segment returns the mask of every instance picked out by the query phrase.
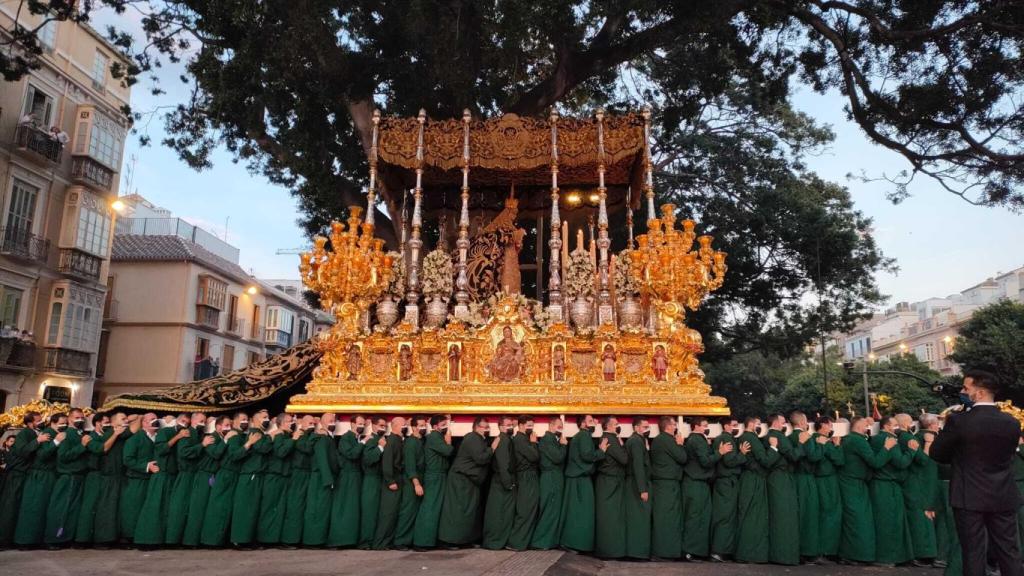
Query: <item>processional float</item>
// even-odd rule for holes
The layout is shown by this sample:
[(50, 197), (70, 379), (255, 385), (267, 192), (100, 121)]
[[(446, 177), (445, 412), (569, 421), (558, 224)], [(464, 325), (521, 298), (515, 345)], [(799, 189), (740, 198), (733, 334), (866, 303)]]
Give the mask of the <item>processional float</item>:
[[(650, 111), (639, 114), (607, 115), (601, 110), (590, 118), (527, 118), (511, 114), (489, 119), (429, 120), (422, 110), (417, 118), (373, 117), (367, 211), (352, 206), (346, 223), (333, 222), (328, 237), (317, 237), (312, 251), (301, 256), (301, 278), (338, 322), (316, 342), (323, 355), (304, 393), (291, 397), (289, 412), (610, 414), (721, 415), (729, 413), (725, 398), (712, 396), (696, 358), (703, 349), (701, 335), (685, 325), (685, 310), (696, 310), (704, 298), (724, 282), (726, 254), (713, 249), (711, 236), (698, 236), (693, 220), (678, 221), (672, 204), (655, 209), (650, 142)], [(381, 181), (392, 190), (411, 190), (411, 221), (407, 224), (403, 199), (400, 251), (390, 252), (375, 234), (374, 210)], [(646, 233), (633, 238), (633, 211), (646, 202)], [(439, 230), (434, 249), (423, 255), (425, 229)], [(537, 300), (524, 295), (523, 272), (528, 272)], [(535, 247), (534, 262), (530, 263), (523, 246)]]

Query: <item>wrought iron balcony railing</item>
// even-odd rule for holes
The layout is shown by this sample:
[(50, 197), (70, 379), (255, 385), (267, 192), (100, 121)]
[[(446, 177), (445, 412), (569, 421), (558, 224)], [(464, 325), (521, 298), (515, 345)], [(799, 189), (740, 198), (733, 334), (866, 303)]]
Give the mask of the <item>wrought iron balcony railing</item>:
[(49, 241), (32, 233), (28, 229), (6, 227), (8, 228), (0, 228), (0, 254), (25, 260), (46, 263), (49, 251)]
[(64, 146), (46, 131), (31, 124), (22, 124), (17, 127), (15, 137), (15, 144), (18, 149), (29, 151), (39, 158), (55, 163), (60, 163)]
[(73, 248), (66, 248), (60, 250), (60, 260), (58, 269), (62, 273), (71, 276), (88, 280), (98, 281), (100, 277), (100, 272), (102, 263), (102, 259), (92, 255)]
[(45, 371), (58, 374), (74, 376), (91, 376), (92, 367), (91, 366), (92, 355), (87, 352), (63, 348), (46, 348), (43, 366)]
[(271, 346), (289, 347), (291, 344), (291, 335), (281, 330), (275, 329), (267, 329), (265, 332), (265, 337), (264, 341), (266, 345)]
[(0, 370), (19, 372), (31, 371), (36, 366), (36, 346), (34, 342), (23, 340), (18, 337), (4, 337), (0, 339)]
[(107, 193), (111, 192), (113, 185), (115, 172), (97, 161), (88, 156), (73, 156), (72, 161), (72, 177), (76, 183), (83, 184), (100, 192)]

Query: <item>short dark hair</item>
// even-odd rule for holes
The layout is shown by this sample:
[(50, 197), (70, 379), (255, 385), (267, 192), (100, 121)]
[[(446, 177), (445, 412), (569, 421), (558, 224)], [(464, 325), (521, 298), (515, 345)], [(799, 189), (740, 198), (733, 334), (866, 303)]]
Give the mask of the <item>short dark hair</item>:
[(767, 421), (769, 425), (774, 424), (777, 420), (781, 418), (785, 421), (785, 417), (780, 413), (773, 413), (768, 416)]
[(738, 418), (734, 416), (726, 416), (719, 418), (718, 423), (723, 426), (730, 424), (733, 422), (739, 422)]
[(29, 411), (24, 414), (22, 421), (25, 426), (33, 423), (36, 417), (40, 417), (40, 413), (35, 411)]
[(689, 423), (691, 427), (694, 427), (702, 425), (708, 425), (708, 418), (701, 416), (698, 416), (690, 418)]
[(232, 420), (231, 416), (223, 415), (216, 418), (215, 426), (218, 426), (226, 422), (230, 423)]
[(606, 432), (608, 428), (612, 419), (615, 419), (617, 423), (618, 419), (614, 416), (612, 415), (607, 415), (609, 416), (605, 416), (602, 420), (602, 427)]
[(50, 424), (56, 424), (62, 417), (66, 417), (68, 415), (61, 413), (55, 413), (50, 416), (49, 420)]
[(824, 416), (816, 418), (815, 423), (816, 427), (819, 427), (823, 425), (829, 425), (833, 423), (832, 417)]
[(963, 371), (963, 378), (971, 378), (974, 385), (985, 389), (995, 394), (1001, 391), (1002, 386), (998, 377), (992, 373), (982, 369), (972, 368)]
[(425, 425), (428, 420), (427, 416), (420, 414), (421, 415), (416, 415), (411, 418), (413, 426), (418, 426), (422, 421)]
[(382, 415), (376, 415), (371, 418), (371, 424), (376, 425), (382, 423), (387, 423), (387, 419)]
[(489, 424), (487, 417), (483, 416), (477, 416), (473, 421), (472, 427), (475, 428), (481, 424), (485, 423)]
[[(351, 424), (356, 424), (358, 418), (362, 417), (362, 415), (358, 414), (354, 414), (350, 416), (349, 420)], [(365, 419), (364, 417), (364, 421), (365, 423)]]
[(518, 424), (523, 425), (531, 421), (534, 421), (534, 417), (527, 415), (523, 414), (525, 415), (520, 415), (518, 418)]
[(638, 427), (639, 427), (642, 422), (647, 421), (647, 418), (642, 416), (635, 416), (632, 420), (632, 426), (634, 429)]
[(675, 418), (668, 416), (663, 416), (659, 418), (659, 430), (663, 430), (670, 424), (675, 424)]
[(432, 428), (447, 419), (447, 417), (442, 415), (435, 415), (430, 418), (429, 424)]
[(581, 414), (576, 416), (576, 424), (578, 428), (582, 428), (585, 424), (587, 415), (585, 414)]
[(752, 422), (754, 422), (759, 420), (761, 419), (757, 416), (750, 415), (745, 418), (744, 423), (745, 428), (750, 426)]

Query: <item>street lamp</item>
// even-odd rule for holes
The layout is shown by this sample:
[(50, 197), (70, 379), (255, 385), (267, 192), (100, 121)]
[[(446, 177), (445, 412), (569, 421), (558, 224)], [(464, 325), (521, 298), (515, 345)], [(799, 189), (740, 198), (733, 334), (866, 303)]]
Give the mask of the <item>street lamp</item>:
[(258, 288), (254, 285), (252, 285), (247, 288), (246, 292), (250, 295), (256, 295), (258, 292)]

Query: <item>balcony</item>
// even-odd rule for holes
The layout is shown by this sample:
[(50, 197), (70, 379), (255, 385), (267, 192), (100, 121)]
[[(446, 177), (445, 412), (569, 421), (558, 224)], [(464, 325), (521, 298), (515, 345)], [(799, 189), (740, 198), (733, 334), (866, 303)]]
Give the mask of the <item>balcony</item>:
[(228, 332), (240, 338), (245, 337), (247, 333), (246, 330), (246, 320), (241, 318), (236, 318), (228, 320)]
[(267, 346), (276, 346), (286, 348), (291, 345), (291, 335), (281, 330), (275, 329), (267, 329), (265, 332), (265, 337), (264, 341)]
[(115, 299), (110, 299), (106, 301), (103, 313), (103, 321), (108, 322), (116, 322), (118, 318), (118, 305), (119, 301)]
[(64, 145), (50, 136), (49, 132), (30, 124), (24, 124), (17, 127), (15, 137), (15, 146), (20, 150), (27, 152), (27, 156), (44, 163), (49, 162), (60, 164)]
[(208, 357), (200, 361), (196, 362), (186, 362), (186, 372), (191, 374), (192, 381), (197, 381), (221, 375), (221, 368), (216, 360)]
[(63, 348), (46, 348), (43, 365), (43, 369), (48, 372), (61, 375), (89, 377), (91, 374), (91, 354), (87, 352)]
[(73, 248), (60, 249), (60, 259), (58, 270), (63, 274), (82, 279), (94, 281), (99, 281), (101, 268), (103, 260), (97, 257)]
[(215, 330), (219, 330), (220, 324), (219, 319), (220, 311), (216, 308), (203, 304), (197, 304), (196, 309), (196, 320), (197, 324), (211, 328)]
[(11, 372), (29, 372), (33, 370), (35, 366), (36, 354), (36, 346), (34, 342), (23, 340), (17, 337), (2, 337), (0, 340), (0, 370)]
[(112, 191), (115, 172), (88, 156), (73, 156), (72, 161), (72, 178), (77, 183), (82, 184), (102, 193), (109, 193)]
[(49, 253), (49, 241), (32, 233), (28, 229), (16, 228), (0, 228), (0, 254), (18, 259), (45, 264)]
[(251, 331), (249, 335), (249, 339), (258, 342), (263, 342), (265, 334), (265, 327), (253, 325)]

